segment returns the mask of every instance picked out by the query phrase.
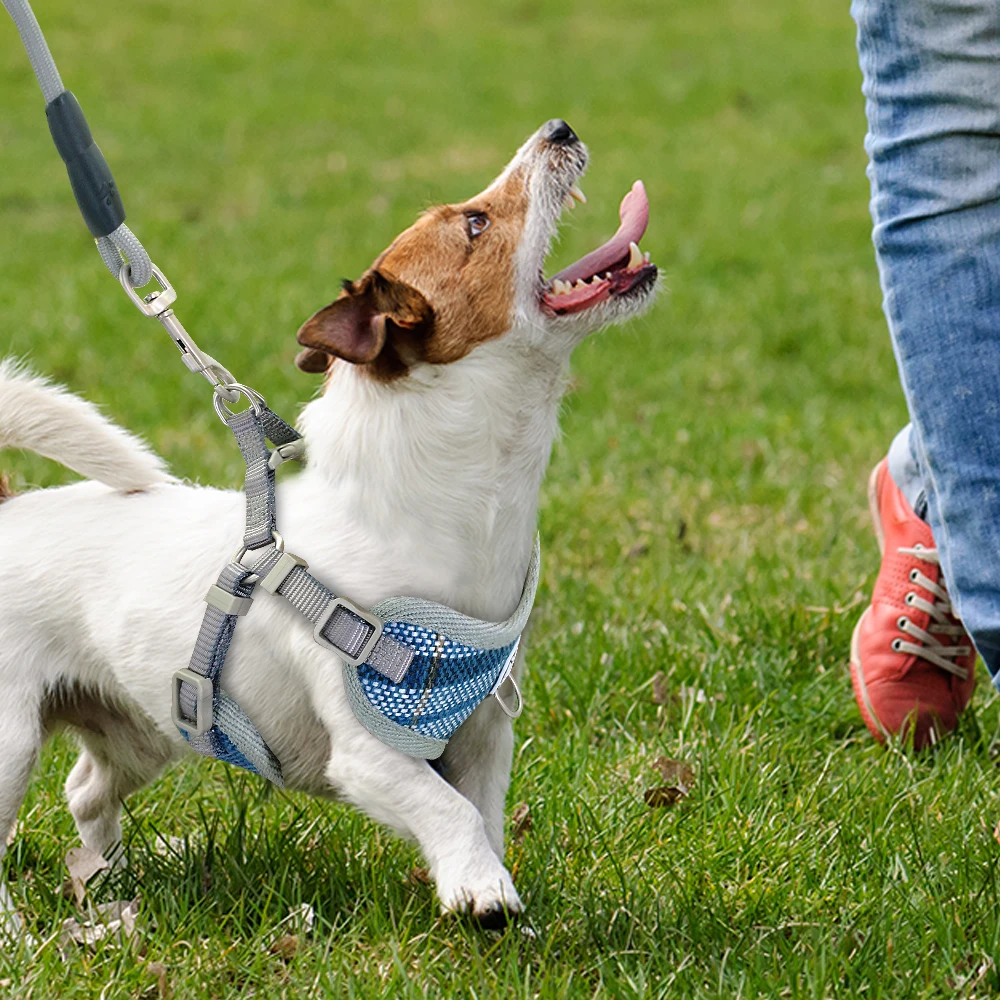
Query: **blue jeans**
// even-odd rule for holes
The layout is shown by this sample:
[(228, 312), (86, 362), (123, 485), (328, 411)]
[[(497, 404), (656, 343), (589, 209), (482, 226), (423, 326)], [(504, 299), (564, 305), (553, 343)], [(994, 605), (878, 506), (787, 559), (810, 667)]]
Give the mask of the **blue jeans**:
[(858, 44), (869, 129), (866, 140), (872, 195), (873, 236), (889, 326), (911, 422), (893, 446), (890, 472), (912, 503), (922, 493), (953, 604), (1000, 688), (1000, 2), (996, 0), (854, 0), (851, 11), (858, 27)]

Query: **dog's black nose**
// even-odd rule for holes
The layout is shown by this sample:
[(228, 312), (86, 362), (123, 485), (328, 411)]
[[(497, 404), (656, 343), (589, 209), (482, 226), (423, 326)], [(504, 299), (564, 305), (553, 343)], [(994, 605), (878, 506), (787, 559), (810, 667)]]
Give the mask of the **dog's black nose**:
[(544, 138), (550, 143), (560, 145), (566, 145), (579, 141), (577, 136), (567, 122), (561, 119), (553, 119), (546, 123), (543, 134)]

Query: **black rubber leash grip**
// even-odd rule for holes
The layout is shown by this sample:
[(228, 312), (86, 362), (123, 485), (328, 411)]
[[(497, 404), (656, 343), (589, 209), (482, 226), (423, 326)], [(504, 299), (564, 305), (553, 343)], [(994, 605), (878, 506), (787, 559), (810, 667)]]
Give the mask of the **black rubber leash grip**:
[(108, 164), (94, 140), (82, 110), (75, 96), (69, 91), (63, 91), (46, 106), (46, 114), (53, 141), (65, 164), (75, 198), (91, 234), (96, 238), (106, 236), (115, 231), (125, 219), (125, 212), (118, 189)]

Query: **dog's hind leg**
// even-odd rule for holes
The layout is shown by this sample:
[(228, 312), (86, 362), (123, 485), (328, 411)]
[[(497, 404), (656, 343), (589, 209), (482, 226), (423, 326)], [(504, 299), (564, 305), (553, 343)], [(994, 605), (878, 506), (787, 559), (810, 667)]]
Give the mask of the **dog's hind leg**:
[[(7, 838), (14, 825), (27, 788), (30, 774), (38, 755), (42, 740), (42, 729), (38, 706), (15, 689), (0, 704), (0, 869), (7, 850)], [(0, 939), (14, 937), (20, 934), (21, 924), (12, 898), (0, 870)]]
[(122, 804), (125, 798), (155, 778), (165, 762), (165, 758), (157, 755), (138, 731), (132, 728), (131, 722), (121, 719), (114, 730), (100, 734), (90, 731), (79, 731), (78, 738), (83, 750), (67, 778), (65, 789), (69, 808), (83, 844), (113, 862), (123, 862), (121, 818)]

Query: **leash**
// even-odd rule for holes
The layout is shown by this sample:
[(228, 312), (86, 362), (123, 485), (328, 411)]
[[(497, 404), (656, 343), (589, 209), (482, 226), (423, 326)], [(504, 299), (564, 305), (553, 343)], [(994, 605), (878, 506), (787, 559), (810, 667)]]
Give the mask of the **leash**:
[[(192, 371), (202, 374), (213, 386), (216, 394), (232, 404), (239, 400), (240, 392), (232, 388), (235, 378), (212, 357), (199, 349), (171, 308), (178, 294), (163, 274), (152, 262), (142, 244), (125, 224), (126, 215), (119, 190), (105, 158), (94, 140), (81, 107), (72, 92), (66, 90), (37, 20), (27, 0), (2, 0), (3, 5), (14, 21), (46, 102), (45, 113), (54, 144), (65, 164), (75, 199), (107, 268), (119, 281), (131, 300), (144, 315), (156, 318), (164, 327), (180, 351), (183, 363)], [(136, 291), (155, 279), (161, 288), (141, 298)]]
[[(411, 597), (391, 598), (367, 610), (334, 593), (310, 574), (306, 560), (287, 551), (276, 524), (275, 473), (280, 464), (304, 458), (304, 443), (298, 432), (268, 407), (264, 398), (196, 345), (173, 311), (177, 292), (126, 225), (121, 195), (76, 98), (65, 88), (28, 0), (0, 0), (14, 20), (46, 102), (46, 115), (54, 143), (65, 164), (76, 201), (103, 260), (140, 312), (159, 321), (180, 351), (184, 366), (210, 381), (216, 413), (234, 435), (246, 465), (246, 524), (242, 546), (205, 595), (207, 606), (188, 668), (178, 670), (172, 677), (171, 712), (174, 724), (195, 751), (254, 772), (283, 787), (281, 763), (238, 704), (221, 687), (221, 675), (238, 621), (250, 611), (255, 587), (284, 599), (313, 624), (314, 640), (341, 658), (346, 695), (357, 718), (373, 735), (410, 756), (439, 758), (452, 734), (490, 694), (512, 719), (522, 713), (521, 693), (511, 673), (538, 586), (540, 553), (536, 540), (518, 607), (504, 623), (479, 621), (445, 606)], [(500, 689), (509, 681), (517, 699), (512, 706), (501, 697)], [(240, 413), (228, 408), (243, 397), (250, 405)], [(160, 287), (143, 296), (137, 292), (153, 279)]]

